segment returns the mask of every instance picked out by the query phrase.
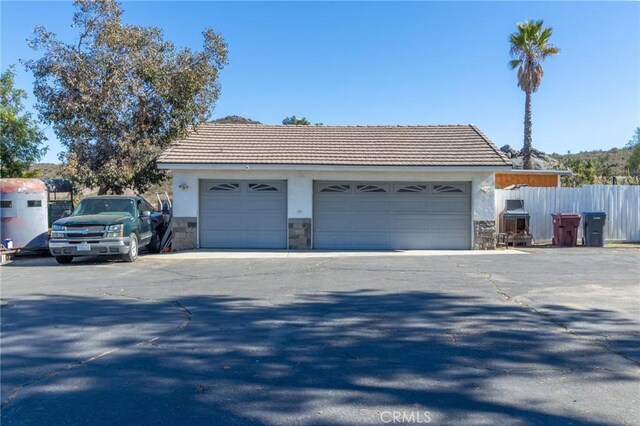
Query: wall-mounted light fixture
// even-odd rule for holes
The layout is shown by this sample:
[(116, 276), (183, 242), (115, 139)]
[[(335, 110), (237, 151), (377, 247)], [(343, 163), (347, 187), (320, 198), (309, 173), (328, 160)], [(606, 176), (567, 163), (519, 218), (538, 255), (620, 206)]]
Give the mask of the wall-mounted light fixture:
[(185, 183), (181, 183), (178, 187), (183, 191), (184, 191), (188, 190), (189, 186)]
[(479, 188), (481, 192), (486, 193), (488, 193), (490, 190), (491, 189), (490, 186), (482, 186)]

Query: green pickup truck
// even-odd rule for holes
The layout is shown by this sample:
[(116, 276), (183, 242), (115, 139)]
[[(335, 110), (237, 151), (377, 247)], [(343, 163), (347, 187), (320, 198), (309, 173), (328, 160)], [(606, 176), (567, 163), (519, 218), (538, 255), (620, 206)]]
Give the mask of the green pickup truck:
[(165, 203), (162, 211), (157, 211), (154, 206), (139, 195), (133, 196), (94, 196), (83, 199), (73, 212), (67, 212), (68, 216), (53, 222), (49, 244), (49, 250), (59, 264), (70, 264), (74, 257), (83, 256), (120, 255), (126, 263), (136, 261), (140, 247), (147, 247), (152, 253), (160, 252), (162, 236), (171, 213)]

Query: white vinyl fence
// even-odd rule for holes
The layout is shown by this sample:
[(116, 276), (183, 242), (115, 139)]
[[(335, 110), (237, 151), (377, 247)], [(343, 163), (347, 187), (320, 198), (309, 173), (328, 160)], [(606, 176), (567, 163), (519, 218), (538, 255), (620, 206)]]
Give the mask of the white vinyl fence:
[[(605, 211), (607, 215), (604, 236), (605, 240), (640, 241), (640, 186), (620, 185), (590, 185), (577, 188), (539, 187), (525, 187), (513, 190), (505, 190), (499, 189), (495, 190), (496, 223), (499, 224), (499, 215), (505, 208), (506, 200), (511, 199), (524, 200), (524, 207), (531, 217), (529, 228), (535, 240), (539, 241), (552, 240), (553, 233), (552, 213), (581, 213), (587, 211)], [(582, 239), (582, 218), (578, 238)]]

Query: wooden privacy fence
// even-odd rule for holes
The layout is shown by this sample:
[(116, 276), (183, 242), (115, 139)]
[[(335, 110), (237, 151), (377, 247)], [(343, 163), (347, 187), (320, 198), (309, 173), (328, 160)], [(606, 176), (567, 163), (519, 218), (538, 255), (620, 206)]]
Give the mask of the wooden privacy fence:
[[(496, 221), (499, 221), (499, 215), (505, 208), (505, 201), (509, 199), (517, 199), (524, 200), (525, 210), (531, 215), (530, 230), (535, 240), (540, 241), (552, 240), (553, 233), (552, 213), (581, 213), (587, 211), (603, 211), (607, 213), (604, 235), (606, 240), (634, 241), (640, 241), (640, 186), (620, 185), (589, 185), (576, 188), (548, 187), (527, 187), (511, 190), (496, 189), (495, 193)], [(578, 236), (582, 239), (582, 219)]]

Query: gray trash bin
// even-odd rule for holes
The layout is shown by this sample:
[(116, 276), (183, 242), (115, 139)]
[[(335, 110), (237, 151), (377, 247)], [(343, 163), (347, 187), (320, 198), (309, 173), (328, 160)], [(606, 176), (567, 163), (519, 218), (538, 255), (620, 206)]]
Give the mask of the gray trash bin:
[(606, 220), (606, 212), (583, 212), (583, 245), (593, 247), (604, 247), (604, 227)]

